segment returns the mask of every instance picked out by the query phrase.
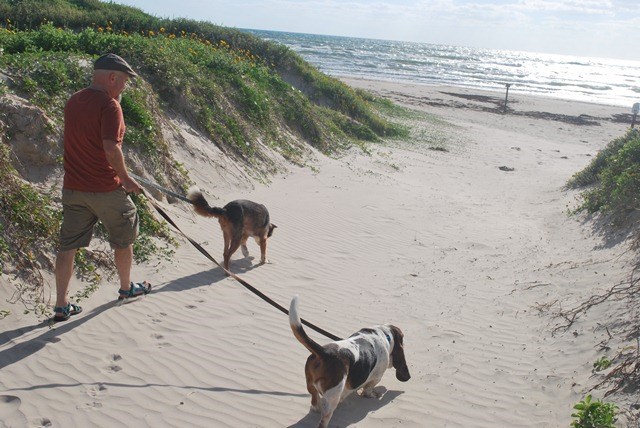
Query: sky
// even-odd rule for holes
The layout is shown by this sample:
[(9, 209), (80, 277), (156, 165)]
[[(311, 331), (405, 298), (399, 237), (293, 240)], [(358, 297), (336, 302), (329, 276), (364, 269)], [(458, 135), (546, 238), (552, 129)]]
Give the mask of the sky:
[(640, 0), (350, 0), (115, 0), (113, 2), (137, 7), (150, 14), (164, 18), (187, 18), (240, 29), (256, 29), (431, 43), (461, 46), (549, 53), (582, 56), (640, 60)]

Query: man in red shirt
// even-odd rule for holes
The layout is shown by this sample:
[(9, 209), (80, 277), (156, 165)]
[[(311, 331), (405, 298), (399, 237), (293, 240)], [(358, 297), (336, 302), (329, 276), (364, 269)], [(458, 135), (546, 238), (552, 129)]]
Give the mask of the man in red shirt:
[(114, 260), (120, 281), (119, 299), (126, 299), (146, 294), (151, 291), (151, 285), (146, 282), (138, 283), (131, 282), (130, 275), (133, 258), (133, 244), (138, 234), (138, 217), (136, 208), (126, 192), (140, 193), (140, 185), (128, 174), (121, 146), (126, 129), (119, 100), (129, 78), (137, 75), (125, 60), (112, 53), (101, 56), (95, 62), (92, 82), (90, 86), (73, 94), (66, 104), (64, 114), (64, 168), (65, 172), (62, 192), (63, 220), (60, 232), (60, 246), (56, 260), (56, 288), (57, 294), (54, 321), (64, 321), (81, 312), (81, 307), (69, 301), (68, 290), (73, 271), (74, 258), (78, 248), (87, 247), (92, 237), (94, 225), (100, 220), (109, 234), (109, 242), (114, 251)]

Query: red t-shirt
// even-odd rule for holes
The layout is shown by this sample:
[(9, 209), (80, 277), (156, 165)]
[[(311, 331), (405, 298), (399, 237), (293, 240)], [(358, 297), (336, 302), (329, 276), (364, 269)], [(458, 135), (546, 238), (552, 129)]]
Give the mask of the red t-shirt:
[(108, 192), (117, 189), (121, 184), (119, 177), (106, 159), (103, 144), (104, 139), (115, 141), (121, 146), (126, 129), (120, 104), (103, 91), (86, 88), (72, 95), (65, 106), (64, 115), (64, 176), (63, 187), (67, 189), (90, 192)]

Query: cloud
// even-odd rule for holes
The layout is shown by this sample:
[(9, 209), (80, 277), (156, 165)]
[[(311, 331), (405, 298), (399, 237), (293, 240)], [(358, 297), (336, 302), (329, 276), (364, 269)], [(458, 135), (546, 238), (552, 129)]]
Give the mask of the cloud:
[(367, 0), (235, 0), (231, 2), (220, 0), (209, 0), (205, 2), (193, 0), (116, 0), (162, 16), (193, 18), (231, 27), (261, 29), (447, 44), (463, 46), (600, 56), (633, 57), (640, 41), (640, 1), (636, 0)]
[(566, 1), (552, 0), (523, 0), (518, 2), (518, 6), (524, 10), (527, 10), (539, 12), (565, 12), (587, 14), (599, 14), (609, 12), (613, 9), (613, 5), (611, 1), (605, 0), (570, 0)]

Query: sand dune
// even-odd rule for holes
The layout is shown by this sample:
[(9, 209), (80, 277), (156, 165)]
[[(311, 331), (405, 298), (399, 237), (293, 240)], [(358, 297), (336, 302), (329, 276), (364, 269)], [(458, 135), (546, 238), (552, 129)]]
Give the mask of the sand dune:
[[(368, 156), (355, 149), (336, 160), (318, 155), (317, 171), (294, 168), (268, 185), (248, 185), (238, 172), (224, 183), (218, 178), (225, 173), (213, 167), (208, 175), (206, 158), (198, 157), (195, 178), (213, 204), (241, 197), (265, 203), (278, 227), (269, 243), (269, 264), (258, 266), (259, 248), (250, 241), (251, 259), (235, 254), (230, 269), (287, 308), (292, 295), (299, 295), (302, 317), (343, 338), (365, 326), (391, 322), (403, 328), (411, 381), (401, 384), (389, 370), (378, 388), (384, 394), (380, 400), (351, 396), (337, 409), (330, 426), (389, 427), (568, 427), (572, 408), (592, 383), (591, 364), (599, 357), (597, 319), (583, 319), (565, 333), (550, 334), (556, 321), (538, 308), (548, 302), (570, 305), (625, 276), (630, 256), (623, 245), (606, 247), (588, 224), (566, 215), (567, 207), (575, 203), (576, 192), (562, 190), (563, 183), (611, 139), (623, 134), (628, 125), (604, 119), (621, 112), (619, 108), (510, 95), (514, 112), (545, 112), (551, 115), (497, 114), (487, 102), (464, 97), (466, 90), (344, 79), (350, 83), (446, 119), (443, 137), (448, 151), (433, 151), (423, 144), (399, 143), (373, 146)], [(5, 426), (47, 426), (316, 427), (319, 417), (310, 411), (303, 370), (307, 352), (292, 336), (287, 317), (245, 290), (183, 240), (173, 260), (136, 267), (134, 276), (152, 281), (157, 288), (148, 297), (117, 307), (115, 286), (106, 284), (83, 304), (86, 312), (52, 328), (19, 314), (0, 323), (0, 419)], [(222, 240), (218, 222), (195, 216), (184, 203), (163, 204), (180, 225), (216, 258), (221, 258)], [(598, 125), (579, 125), (553, 115), (578, 116), (585, 114), (597, 119)], [(415, 118), (415, 125), (431, 129), (433, 121)], [(329, 340), (307, 329), (322, 344)]]

